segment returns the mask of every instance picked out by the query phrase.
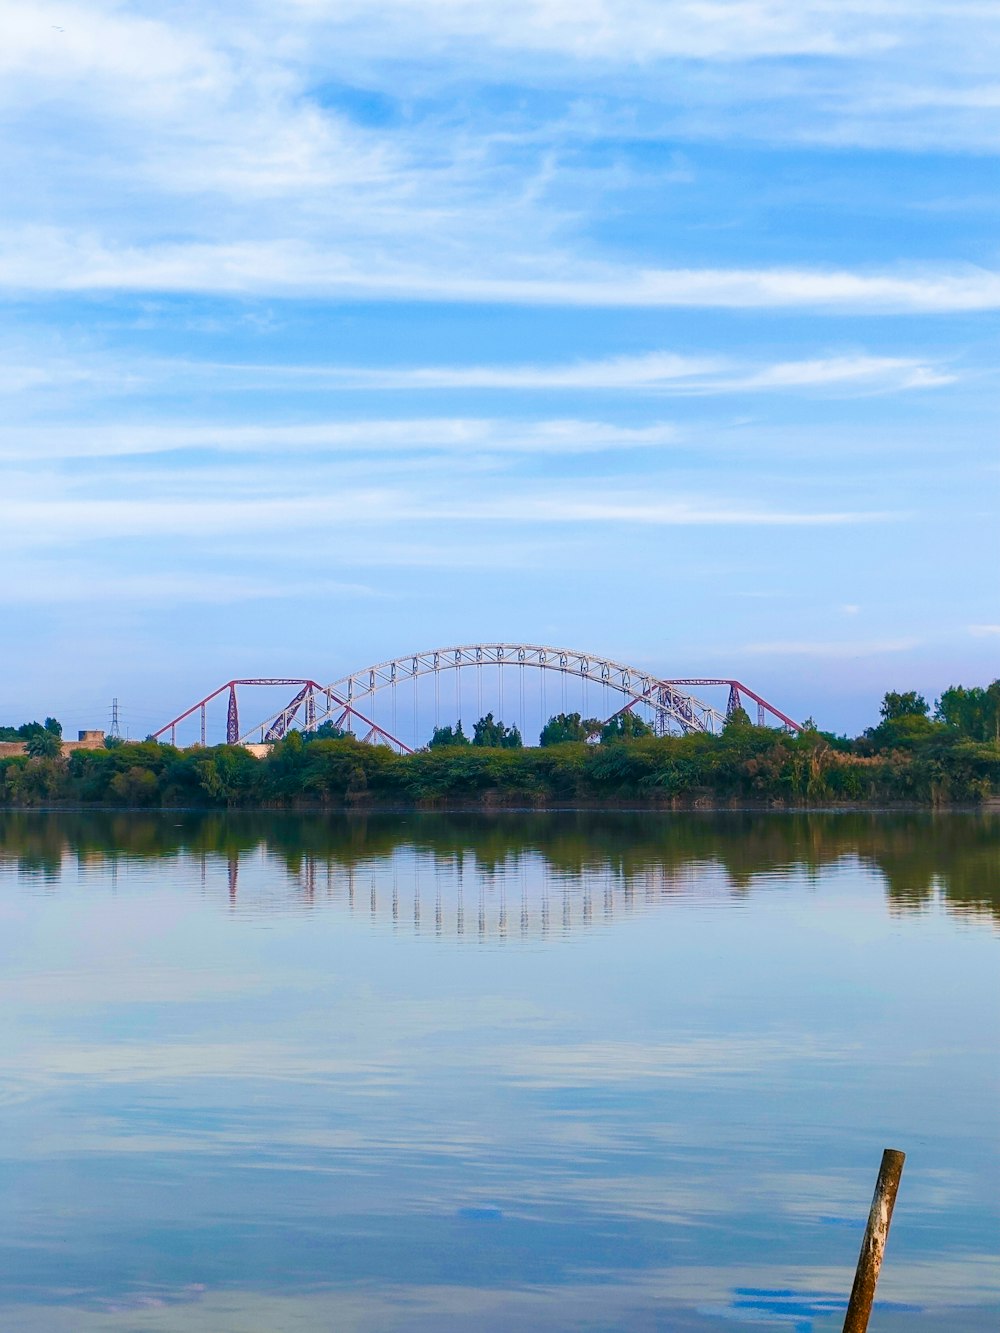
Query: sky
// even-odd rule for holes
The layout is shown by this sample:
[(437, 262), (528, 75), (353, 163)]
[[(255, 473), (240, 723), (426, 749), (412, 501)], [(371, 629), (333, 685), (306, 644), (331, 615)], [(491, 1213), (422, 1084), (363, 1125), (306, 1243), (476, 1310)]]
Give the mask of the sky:
[(884, 690), (986, 683), (999, 675), (997, 373), (1000, 296), (1000, 6), (896, 0), (386, 0), (382, 1), (0, 3), (0, 642), (0, 722), (56, 714), (69, 729), (106, 725), (113, 696), (131, 734), (144, 735), (229, 678), (281, 674), (328, 682), (383, 659), (451, 644), (512, 640), (582, 649), (667, 677), (736, 676), (789, 713), (851, 734), (874, 722)]

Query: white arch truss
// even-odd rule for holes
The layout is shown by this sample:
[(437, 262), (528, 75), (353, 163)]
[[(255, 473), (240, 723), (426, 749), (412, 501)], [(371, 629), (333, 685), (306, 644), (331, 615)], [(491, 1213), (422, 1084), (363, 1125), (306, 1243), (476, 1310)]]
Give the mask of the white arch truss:
[(495, 643), (451, 646), (418, 652), (380, 662), (308, 692), (308, 701), (301, 693), (284, 708), (239, 736), (241, 742), (279, 739), (291, 727), (300, 709), (304, 707), (305, 729), (312, 730), (329, 720), (340, 726), (360, 722), (368, 727), (364, 740), (388, 743), (407, 753), (411, 749), (368, 716), (364, 708), (377, 692), (417, 680), (422, 677), (471, 669), (514, 667), (553, 672), (612, 688), (624, 701), (612, 717), (641, 703), (654, 710), (655, 730), (661, 734), (678, 727), (682, 732), (718, 732), (725, 723), (725, 715), (680, 687), (687, 684), (722, 685), (739, 688), (786, 725), (796, 725), (738, 682), (705, 678), (682, 682), (658, 678), (651, 673), (591, 653), (545, 645), (514, 643)]

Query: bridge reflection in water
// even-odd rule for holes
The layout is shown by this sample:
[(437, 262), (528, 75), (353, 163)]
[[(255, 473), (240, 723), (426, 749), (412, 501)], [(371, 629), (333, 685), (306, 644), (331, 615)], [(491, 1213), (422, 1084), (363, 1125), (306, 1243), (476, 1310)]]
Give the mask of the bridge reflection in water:
[(268, 861), (229, 859), (226, 866), (230, 904), (260, 911), (335, 907), (355, 916), (367, 916), (373, 924), (423, 933), (497, 941), (543, 937), (613, 922), (653, 908), (667, 900), (695, 896), (702, 906), (711, 896), (732, 897), (724, 870), (708, 863), (691, 863), (682, 867), (651, 866), (626, 876), (609, 865), (575, 874), (554, 874), (542, 856), (514, 857), (509, 864), (485, 868), (468, 859), (436, 859), (404, 848), (379, 861), (346, 866), (308, 856), (291, 876), (292, 896), (273, 879), (274, 868)]

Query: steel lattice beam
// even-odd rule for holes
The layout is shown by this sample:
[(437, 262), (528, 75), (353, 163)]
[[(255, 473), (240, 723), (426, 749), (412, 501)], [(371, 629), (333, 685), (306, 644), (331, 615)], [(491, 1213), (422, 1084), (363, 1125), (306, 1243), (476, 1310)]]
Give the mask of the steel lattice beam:
[[(743, 697), (756, 703), (759, 723), (770, 717), (780, 726), (799, 731), (799, 724), (740, 681), (729, 678), (659, 678), (649, 672), (593, 654), (555, 646), (504, 642), (452, 646), (419, 652), (383, 661), (323, 686), (310, 678), (245, 678), (228, 681), (152, 734), (157, 740), (169, 731), (174, 738), (177, 725), (201, 709), (228, 690), (227, 740), (244, 744), (259, 736), (263, 741), (281, 739), (302, 712), (305, 730), (312, 731), (329, 719), (339, 726), (355, 720), (368, 728), (364, 739), (387, 743), (401, 752), (410, 754), (412, 749), (357, 707), (383, 690), (427, 676), (449, 672), (514, 666), (558, 674), (607, 686), (625, 699), (613, 717), (642, 705), (653, 709), (659, 734), (675, 726), (686, 732), (719, 732), (731, 710), (742, 705)], [(236, 686), (299, 686), (298, 692), (288, 704), (248, 730), (240, 730)], [(726, 715), (689, 692), (691, 686), (727, 687), (730, 692)]]
[[(342, 677), (317, 692), (332, 700), (324, 711), (319, 697), (313, 726), (333, 717), (339, 709), (371, 697), (382, 690), (432, 674), (488, 666), (518, 666), (556, 672), (608, 686), (627, 697), (626, 708), (641, 703), (654, 707), (661, 730), (673, 722), (685, 732), (716, 732), (725, 724), (725, 715), (688, 692), (689, 685), (723, 686), (743, 692), (783, 726), (798, 730), (798, 724), (740, 682), (722, 678), (660, 679), (648, 672), (615, 661), (576, 650), (543, 645), (511, 643), (496, 643), (452, 646), (413, 653), (385, 661)], [(282, 716), (279, 712), (245, 733), (245, 739), (258, 732), (264, 733)]]

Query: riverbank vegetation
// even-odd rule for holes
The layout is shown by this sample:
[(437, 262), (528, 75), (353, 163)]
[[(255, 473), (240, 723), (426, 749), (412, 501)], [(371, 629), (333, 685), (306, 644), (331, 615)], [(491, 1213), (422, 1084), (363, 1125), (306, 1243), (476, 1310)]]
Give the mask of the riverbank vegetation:
[[(140, 807), (248, 807), (484, 804), (525, 806), (582, 803), (674, 805), (765, 803), (793, 805), (914, 803), (933, 805), (980, 802), (1000, 794), (1000, 680), (986, 689), (955, 687), (943, 695), (932, 718), (927, 702), (914, 692), (884, 696), (879, 723), (854, 740), (825, 733), (808, 723), (798, 735), (754, 725), (741, 710), (730, 717), (722, 733), (656, 737), (639, 721), (612, 724), (595, 734), (592, 723), (571, 713), (550, 718), (538, 747), (525, 748), (517, 731), (488, 716), (476, 723), (471, 739), (459, 727), (438, 729), (425, 749), (407, 756), (342, 735), (291, 733), (260, 760), (243, 747), (226, 745), (182, 750), (150, 740), (58, 755), (42, 743), (29, 744), (29, 753), (0, 758), (0, 804), (17, 807), (64, 804)], [(44, 729), (50, 736), (59, 724), (48, 718)]]

